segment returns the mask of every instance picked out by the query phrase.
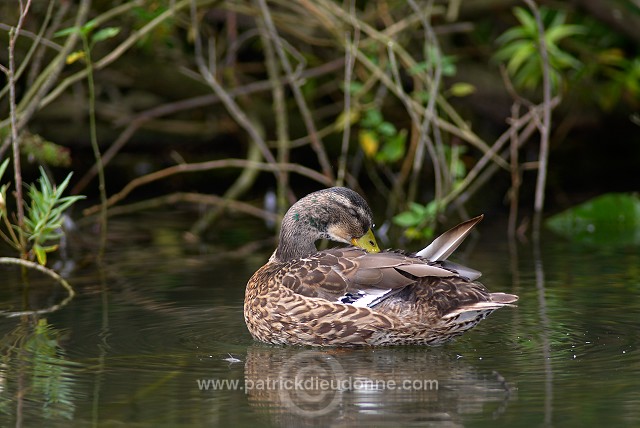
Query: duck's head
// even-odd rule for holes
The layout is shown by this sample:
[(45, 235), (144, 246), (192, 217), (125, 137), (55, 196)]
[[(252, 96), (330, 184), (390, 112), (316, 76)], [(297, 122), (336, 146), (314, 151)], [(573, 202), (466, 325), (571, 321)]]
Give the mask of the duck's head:
[(337, 242), (355, 245), (370, 252), (380, 252), (372, 231), (373, 223), (371, 210), (365, 200), (357, 193), (350, 189), (342, 187), (333, 187), (312, 193), (300, 199), (289, 209), (283, 218), (279, 245), (270, 260), (282, 262), (312, 254), (316, 252), (315, 242), (320, 239), (327, 239)]

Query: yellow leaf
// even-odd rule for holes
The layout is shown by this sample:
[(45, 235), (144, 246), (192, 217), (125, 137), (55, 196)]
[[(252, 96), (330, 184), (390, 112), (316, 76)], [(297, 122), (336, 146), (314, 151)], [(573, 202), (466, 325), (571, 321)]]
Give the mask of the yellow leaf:
[(469, 83), (459, 82), (452, 85), (450, 89), (450, 93), (454, 96), (459, 97), (463, 97), (471, 94), (475, 92), (475, 86)]
[(85, 53), (82, 51), (77, 51), (70, 54), (66, 57), (66, 64), (72, 64), (77, 61), (82, 59), (85, 57)]
[[(346, 115), (344, 110), (335, 121), (334, 128), (336, 131), (340, 131), (344, 130), (347, 125)], [(358, 121), (360, 117), (360, 113), (358, 109), (353, 109), (349, 111), (348, 125), (352, 125)]]
[(376, 134), (374, 132), (366, 130), (361, 130), (359, 133), (359, 141), (360, 145), (366, 156), (371, 157), (375, 156), (378, 151), (379, 145), (379, 141)]

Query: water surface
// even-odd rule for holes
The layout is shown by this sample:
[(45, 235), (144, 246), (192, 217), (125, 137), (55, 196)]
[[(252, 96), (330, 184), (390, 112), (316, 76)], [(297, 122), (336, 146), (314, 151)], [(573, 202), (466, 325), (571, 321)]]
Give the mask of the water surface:
[[(503, 225), (480, 224), (481, 236), (462, 249), (456, 260), (483, 271), (482, 281), (493, 291), (514, 292), (521, 298), (517, 308), (501, 309), (457, 341), (438, 347), (323, 349), (266, 346), (254, 342), (246, 330), (241, 311), (246, 280), (271, 254), (268, 245), (239, 254), (225, 246), (183, 244), (181, 234), (185, 226), (155, 215), (136, 222), (112, 221), (109, 247), (102, 267), (86, 260), (86, 251), (75, 248), (75, 268), (68, 278), (79, 293), (67, 306), (51, 314), (0, 318), (2, 360), (0, 364), (0, 426), (241, 426), (585, 426), (589, 425), (640, 426), (640, 257), (636, 248), (598, 248), (573, 245), (561, 238), (545, 235), (538, 255), (530, 243), (521, 243), (509, 251)], [(63, 299), (66, 293), (39, 275), (30, 275), (29, 292), (25, 294), (18, 270), (1, 266), (0, 310), (46, 307)], [(227, 237), (245, 233), (232, 227), (223, 232)]]

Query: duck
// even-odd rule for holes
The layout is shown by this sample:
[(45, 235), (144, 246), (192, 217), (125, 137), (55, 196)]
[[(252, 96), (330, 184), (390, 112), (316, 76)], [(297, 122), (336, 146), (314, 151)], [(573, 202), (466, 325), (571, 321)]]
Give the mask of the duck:
[[(490, 291), (477, 280), (481, 275), (479, 271), (447, 260), (483, 217), (478, 215), (445, 232), (424, 249), (415, 253), (402, 250), (380, 250), (372, 230), (374, 226), (372, 210), (361, 195), (347, 187), (332, 187), (308, 194), (291, 206), (283, 217), (277, 247), (266, 263), (253, 274), (247, 283), (244, 302), (244, 317), (248, 330), (256, 341), (277, 345), (327, 346), (336, 347), (408, 345), (440, 345), (466, 332), (499, 308), (515, 305), (518, 295)], [(321, 238), (347, 245), (318, 251), (315, 243)]]

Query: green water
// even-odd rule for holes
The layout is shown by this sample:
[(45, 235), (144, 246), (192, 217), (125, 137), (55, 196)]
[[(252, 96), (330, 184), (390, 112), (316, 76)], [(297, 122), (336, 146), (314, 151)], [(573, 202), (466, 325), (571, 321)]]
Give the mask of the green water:
[[(137, 226), (115, 221), (104, 265), (85, 263), (82, 249), (73, 257), (78, 266), (68, 278), (79, 293), (67, 306), (48, 315), (0, 318), (1, 349), (0, 374), (0, 426), (116, 426), (153, 427), (190, 426), (577, 426), (640, 426), (640, 257), (637, 248), (601, 249), (577, 246), (548, 234), (543, 237), (539, 257), (527, 242), (509, 251), (503, 225), (481, 224), (481, 236), (464, 247), (456, 259), (484, 272), (482, 280), (492, 291), (513, 292), (521, 296), (518, 308), (500, 310), (457, 341), (440, 347), (410, 347), (343, 350), (264, 346), (253, 342), (244, 325), (241, 306), (247, 278), (270, 256), (268, 247), (242, 256), (222, 246), (183, 246), (180, 230), (148, 219)], [(66, 293), (39, 275), (30, 275), (29, 293), (25, 297), (18, 270), (1, 266), (0, 309), (43, 308), (62, 300)]]

